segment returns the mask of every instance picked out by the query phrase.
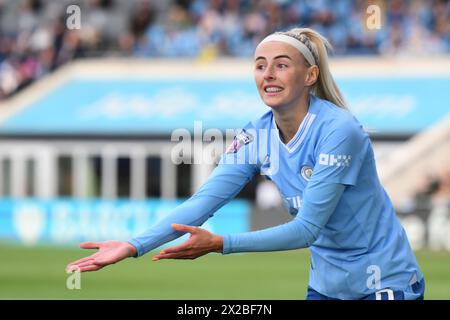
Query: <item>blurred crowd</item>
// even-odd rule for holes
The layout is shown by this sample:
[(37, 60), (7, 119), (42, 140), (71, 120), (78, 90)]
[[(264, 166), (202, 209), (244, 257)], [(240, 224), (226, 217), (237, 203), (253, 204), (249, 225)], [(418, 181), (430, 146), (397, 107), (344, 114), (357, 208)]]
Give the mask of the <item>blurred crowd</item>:
[[(263, 37), (272, 32), (299, 26), (313, 27), (327, 37), (333, 45), (337, 55), (361, 54), (441, 54), (450, 52), (450, 1), (446, 0), (314, 0), (87, 0), (70, 1), (65, 0), (0, 0), (0, 99), (10, 96), (33, 81), (73, 59), (82, 57), (113, 56), (161, 57), (192, 57), (209, 58), (219, 56), (231, 56), (248, 57), (252, 55), (256, 45)], [(72, 4), (80, 5), (81, 11), (81, 30), (68, 30), (66, 23), (68, 18), (67, 7)], [(370, 4), (378, 4), (381, 14), (381, 29), (369, 30), (366, 22), (369, 15), (366, 10)]]

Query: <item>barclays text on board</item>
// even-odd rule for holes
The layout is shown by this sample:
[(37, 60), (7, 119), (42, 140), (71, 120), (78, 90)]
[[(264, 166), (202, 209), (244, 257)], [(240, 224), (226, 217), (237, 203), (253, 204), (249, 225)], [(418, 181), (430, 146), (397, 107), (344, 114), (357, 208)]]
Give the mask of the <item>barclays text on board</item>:
[[(48, 200), (22, 200), (2, 199), (0, 203), (0, 239), (31, 245), (43, 243), (58, 244), (64, 245), (82, 241), (99, 241), (111, 239), (126, 240), (142, 232), (166, 216), (178, 205), (183, 201), (179, 200), (150, 200), (140, 201), (118, 200), (88, 200), (84, 201), (68, 199)], [(215, 233), (221, 234), (233, 232), (245, 232), (250, 230), (250, 204), (243, 200), (234, 200), (217, 211), (214, 216), (204, 224), (203, 228)], [(182, 241), (186, 235), (174, 242)]]

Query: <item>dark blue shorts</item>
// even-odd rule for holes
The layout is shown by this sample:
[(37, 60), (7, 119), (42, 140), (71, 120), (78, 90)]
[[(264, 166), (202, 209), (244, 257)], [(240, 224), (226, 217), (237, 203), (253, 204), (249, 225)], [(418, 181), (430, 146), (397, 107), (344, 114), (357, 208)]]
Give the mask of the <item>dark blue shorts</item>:
[[(361, 300), (405, 300), (405, 295), (403, 291), (395, 291), (388, 289), (383, 289), (378, 291), (363, 298)], [(340, 300), (338, 299), (329, 297), (322, 294), (318, 292), (312, 288), (308, 286), (308, 289), (306, 299), (309, 300)], [(412, 287), (413, 292), (420, 295), (416, 300), (423, 300), (424, 298), (425, 282), (423, 278), (420, 282), (416, 282)]]

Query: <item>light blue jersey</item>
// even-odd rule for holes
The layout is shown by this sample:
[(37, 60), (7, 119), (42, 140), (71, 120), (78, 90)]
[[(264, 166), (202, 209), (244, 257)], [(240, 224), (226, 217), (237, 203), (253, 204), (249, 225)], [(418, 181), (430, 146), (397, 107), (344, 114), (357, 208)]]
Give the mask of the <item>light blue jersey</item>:
[(293, 219), (288, 223), (259, 231), (225, 235), (223, 253), (285, 250), (310, 247), (311, 263), (309, 287), (325, 296), (340, 299), (360, 299), (383, 289), (402, 291), (405, 299), (414, 299), (420, 296), (411, 287), (423, 278), (404, 231), (395, 214), (392, 203), (378, 180), (373, 152), (369, 137), (355, 118), (348, 112), (327, 101), (311, 96), (308, 112), (294, 137), (286, 145), (281, 141), (272, 112), (268, 112), (256, 121), (248, 124), (222, 157), (220, 163), (209, 178), (191, 198), (175, 209), (173, 213), (146, 232), (130, 241), (138, 249), (138, 256), (183, 234), (172, 231), (170, 223), (200, 225), (213, 215), (215, 211), (234, 197), (255, 174), (260, 172), (276, 184)]

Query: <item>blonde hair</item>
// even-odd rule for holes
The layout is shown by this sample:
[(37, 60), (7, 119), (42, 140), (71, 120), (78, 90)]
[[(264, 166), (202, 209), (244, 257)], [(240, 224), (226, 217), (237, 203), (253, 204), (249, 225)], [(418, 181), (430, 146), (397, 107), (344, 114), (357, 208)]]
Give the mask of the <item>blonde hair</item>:
[[(328, 55), (327, 50), (333, 51), (333, 48), (327, 39), (317, 32), (309, 28), (294, 28), (285, 32), (278, 32), (275, 34), (282, 34), (293, 37), (304, 44), (310, 50), (319, 69), (319, 75), (317, 81), (313, 86), (311, 92), (319, 98), (327, 100), (344, 109), (347, 109), (345, 101), (330, 71), (328, 63)], [(310, 67), (310, 64), (305, 60), (306, 64)]]

